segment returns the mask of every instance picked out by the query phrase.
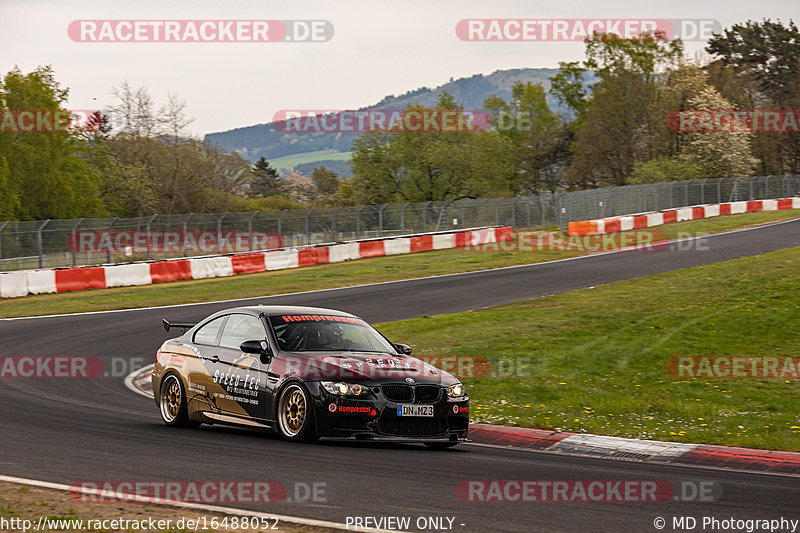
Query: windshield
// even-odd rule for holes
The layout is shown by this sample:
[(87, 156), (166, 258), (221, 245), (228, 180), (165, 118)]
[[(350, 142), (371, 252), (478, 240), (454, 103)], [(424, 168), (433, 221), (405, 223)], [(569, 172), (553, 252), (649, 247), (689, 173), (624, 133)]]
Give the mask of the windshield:
[(371, 326), (360, 319), (330, 315), (280, 315), (269, 317), (277, 338), (281, 351), (352, 351), (365, 352), (396, 353), (395, 347)]

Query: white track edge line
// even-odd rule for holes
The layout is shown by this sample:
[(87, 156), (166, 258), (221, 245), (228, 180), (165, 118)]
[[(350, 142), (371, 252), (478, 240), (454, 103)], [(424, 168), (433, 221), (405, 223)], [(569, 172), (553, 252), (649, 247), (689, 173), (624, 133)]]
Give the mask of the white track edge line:
[(569, 261), (587, 259), (624, 252), (645, 247), (683, 242), (717, 237), (742, 232), (755, 230), (800, 221), (800, 217), (786, 220), (718, 233), (713, 233), (661, 242), (638, 245), (611, 251), (594, 253), (575, 257), (510, 266), (471, 271), (403, 279), (338, 287), (260, 296), (170, 305), (94, 311), (20, 317), (0, 318), (0, 322), (50, 318), (54, 318), (140, 311), (144, 310), (165, 309), (243, 301), (335, 291), (374, 286), (394, 284), (422, 280), (471, 275), (488, 272), (537, 267)]
[[(346, 531), (350, 530), (347, 525), (335, 522), (282, 515), (266, 512), (253, 511), (228, 507), (151, 498), (136, 495), (132, 500), (138, 503), (144, 503), (191, 509), (195, 509), (222, 514), (245, 516), (265, 516), (293, 524), (341, 530)], [(116, 496), (111, 492), (86, 488), (11, 476), (0, 475), (0, 482), (6, 482), (62, 491), (111, 497)], [(359, 528), (359, 531), (371, 533), (398, 533), (397, 530), (369, 529)]]

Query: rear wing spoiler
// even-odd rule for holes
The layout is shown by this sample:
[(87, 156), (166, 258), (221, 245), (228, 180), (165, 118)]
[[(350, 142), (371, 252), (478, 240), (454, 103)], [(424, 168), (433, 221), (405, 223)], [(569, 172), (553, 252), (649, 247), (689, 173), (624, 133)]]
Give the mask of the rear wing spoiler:
[(189, 329), (195, 326), (197, 324), (181, 323), (171, 323), (165, 319), (162, 319), (162, 324), (165, 330), (165, 331), (169, 332), (171, 328), (182, 328), (184, 332)]

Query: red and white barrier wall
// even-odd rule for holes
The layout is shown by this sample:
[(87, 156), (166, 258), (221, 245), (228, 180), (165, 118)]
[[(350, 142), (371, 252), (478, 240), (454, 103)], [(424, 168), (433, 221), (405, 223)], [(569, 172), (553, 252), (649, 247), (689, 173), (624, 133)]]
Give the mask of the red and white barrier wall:
[(632, 230), (676, 222), (708, 218), (723, 215), (794, 209), (800, 209), (800, 198), (771, 199), (752, 201), (744, 201), (716, 204), (710, 204), (680, 208), (658, 212), (630, 215), (569, 223), (569, 235), (574, 236), (597, 235)]
[(510, 240), (512, 236), (512, 227), (474, 229), (463, 231), (427, 234), (377, 240), (354, 241), (345, 243), (220, 256), (215, 256), (103, 266), (6, 272), (0, 274), (0, 297), (7, 298), (35, 294), (63, 292), (100, 288), (142, 285), (179, 280), (224, 277), (239, 274), (285, 269), (373, 257), (405, 254), (431, 250), (463, 247)]

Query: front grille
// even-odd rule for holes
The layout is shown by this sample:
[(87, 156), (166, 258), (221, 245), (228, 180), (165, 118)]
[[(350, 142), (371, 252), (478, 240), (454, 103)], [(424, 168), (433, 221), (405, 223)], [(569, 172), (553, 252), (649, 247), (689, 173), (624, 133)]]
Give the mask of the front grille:
[(380, 418), (379, 427), (379, 431), (384, 434), (406, 436), (415, 436), (436, 435), (445, 433), (447, 429), (446, 421), (442, 419), (430, 418), (420, 418), (414, 417), (408, 418), (389, 416), (384, 416)]
[(389, 401), (396, 402), (410, 402), (413, 398), (413, 389), (407, 385), (382, 385), (382, 391), (384, 395)]
[(432, 385), (420, 385), (415, 388), (415, 403), (434, 403), (439, 400), (441, 393), (441, 387)]

